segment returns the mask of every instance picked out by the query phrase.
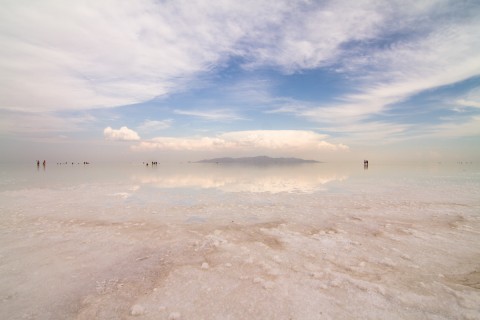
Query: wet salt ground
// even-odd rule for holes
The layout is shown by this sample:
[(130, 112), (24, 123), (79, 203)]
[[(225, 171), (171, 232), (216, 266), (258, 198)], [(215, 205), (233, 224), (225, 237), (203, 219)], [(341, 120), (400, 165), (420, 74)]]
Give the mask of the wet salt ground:
[(122, 178), (65, 180), (42, 180), (32, 187), (20, 183), (2, 187), (0, 194), (0, 317), (6, 319), (365, 319), (479, 319), (480, 314), (480, 174), (476, 167), (446, 168), (436, 166), (410, 171), (395, 167), (365, 171), (315, 168), (265, 171), (250, 168), (238, 170), (208, 168), (195, 172), (183, 169), (172, 173), (154, 172), (136, 168)]

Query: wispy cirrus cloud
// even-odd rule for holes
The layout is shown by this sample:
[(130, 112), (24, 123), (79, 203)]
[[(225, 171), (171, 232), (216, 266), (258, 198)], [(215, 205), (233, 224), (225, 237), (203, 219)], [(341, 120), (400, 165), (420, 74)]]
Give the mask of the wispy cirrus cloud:
[(164, 130), (171, 127), (172, 123), (173, 123), (173, 119), (157, 120), (150, 120), (146, 119), (138, 128), (138, 130), (145, 132), (152, 132)]
[(205, 120), (226, 121), (239, 120), (243, 120), (245, 119), (232, 109), (227, 109), (205, 110), (186, 110), (176, 109), (173, 113), (180, 115), (196, 117), (201, 118)]
[[(416, 120), (412, 115), (411, 122), (399, 122), (399, 119), (377, 120), (396, 108), (401, 108), (401, 104), (419, 93), (468, 80), (480, 75), (480, 24), (476, 18), (480, 12), (480, 7), (475, 5), (466, 10), (448, 2), (443, 2), (431, 7), (414, 8), (408, 13), (392, 13), (397, 19), (397, 25), (388, 31), (394, 35), (396, 31), (402, 34), (385, 38), (385, 43), (353, 46), (350, 52), (345, 51), (338, 57), (337, 64), (339, 72), (348, 76), (353, 87), (345, 93), (338, 95), (335, 100), (328, 103), (315, 103), (298, 101), (275, 107), (268, 112), (293, 114), (301, 118), (320, 124), (321, 130), (340, 133), (348, 137), (348, 141), (355, 141), (362, 137), (373, 137), (372, 141), (378, 140), (371, 135), (371, 129), (375, 127), (377, 137), (385, 137), (385, 142), (411, 138), (422, 131), (414, 128)], [(453, 104), (473, 108), (480, 107), (478, 95), (470, 95), (454, 100)], [(422, 124), (425, 130), (440, 128), (441, 124), (440, 123)], [(450, 111), (452, 102), (447, 100), (442, 103), (445, 109)], [(418, 112), (426, 112), (426, 106), (418, 106)], [(428, 20), (422, 14), (426, 9), (429, 14)], [(413, 24), (417, 27), (416, 32), (410, 32)], [(464, 111), (464, 108), (456, 107), (455, 111)], [(408, 20), (411, 25), (405, 24)]]
[[(381, 113), (393, 105), (423, 91), (463, 81), (480, 74), (480, 41), (476, 30), (480, 29), (480, 23), (474, 23), (450, 28), (443, 28), (423, 39), (400, 44), (383, 51), (371, 52), (372, 59), (376, 61), (371, 63), (373, 69), (378, 71), (367, 72), (358, 81), (357, 93), (344, 95), (339, 98), (339, 102), (332, 105), (313, 108), (304, 111), (302, 115), (324, 123), (343, 121), (351, 122), (365, 119), (372, 115)], [(459, 100), (459, 104), (465, 105), (466, 100)], [(448, 33), (449, 37), (444, 37), (443, 33)]]
[(337, 64), (348, 51), (343, 46), (348, 43), (373, 40), (384, 33), (385, 27), (395, 16), (413, 17), (420, 16), (439, 1), (434, 1), (419, 5), (412, 1), (407, 4), (403, 1), (384, 4), (373, 1), (354, 3), (347, 1), (310, 2), (306, 1), (230, 1), (218, 2), (194, 1), (171, 1), (159, 2), (151, 0), (121, 1), (106, 0), (101, 2), (77, 1), (73, 4), (53, 1), (31, 2), (5, 1), (0, 10), (2, 48), (0, 52), (1, 83), (0, 107), (26, 111), (78, 109), (108, 107), (137, 103), (174, 92), (182, 88), (200, 73), (214, 70), (231, 57), (242, 57), (244, 68), (254, 68), (268, 66), (289, 72)]
[(14, 110), (29, 111), (33, 109), (40, 111), (82, 109), (119, 106), (141, 102), (176, 91), (182, 88), (200, 72), (207, 72), (231, 55), (242, 54), (238, 42), (258, 37), (267, 30), (269, 25), (279, 25), (291, 8), (287, 1), (275, 3), (267, 1), (228, 1), (220, 3), (200, 1), (170, 1), (160, 2), (151, 0), (121, 1), (106, 0), (101, 2), (77, 1), (73, 4), (47, 0), (40, 2), (5, 1), (0, 9), (1, 32), (0, 67), (0, 106)]
[(476, 101), (461, 99), (457, 100), (456, 99), (455, 103), (462, 106), (469, 107), (480, 108), (480, 101)]
[(427, 132), (423, 132), (420, 136), (430, 138), (442, 138), (461, 137), (465, 137), (480, 136), (480, 116), (474, 116), (468, 119), (464, 119), (461, 121), (457, 119), (447, 119), (442, 123), (431, 126)]
[(81, 131), (95, 123), (97, 120), (94, 116), (88, 113), (72, 114), (67, 115), (53, 112), (25, 112), (0, 109), (0, 131), (9, 134), (31, 134), (69, 132), (76, 132)]

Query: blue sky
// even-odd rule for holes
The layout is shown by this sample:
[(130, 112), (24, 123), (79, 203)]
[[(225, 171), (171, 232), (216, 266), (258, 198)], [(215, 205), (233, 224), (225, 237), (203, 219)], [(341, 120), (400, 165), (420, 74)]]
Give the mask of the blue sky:
[(49, 1), (5, 0), (0, 9), (0, 143), (4, 151), (0, 160), (48, 158), (54, 161), (84, 158), (103, 160), (162, 159), (196, 159), (226, 155), (239, 156), (265, 154), (275, 156), (301, 156), (320, 160), (409, 159), (432, 161), (480, 159), (480, 3), (476, 1), (156, 1)]

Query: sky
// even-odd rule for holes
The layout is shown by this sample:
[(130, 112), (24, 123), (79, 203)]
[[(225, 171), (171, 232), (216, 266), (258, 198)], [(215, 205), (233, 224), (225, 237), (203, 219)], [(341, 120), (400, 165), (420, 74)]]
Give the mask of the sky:
[(2, 0), (0, 14), (0, 161), (34, 161), (41, 158), (50, 161), (191, 161), (222, 156), (292, 156), (323, 161), (389, 161), (404, 160), (427, 161), (480, 161), (480, 2), (464, 0), (382, 1), (182, 0), (80, 0), (76, 1), (32, 0)]

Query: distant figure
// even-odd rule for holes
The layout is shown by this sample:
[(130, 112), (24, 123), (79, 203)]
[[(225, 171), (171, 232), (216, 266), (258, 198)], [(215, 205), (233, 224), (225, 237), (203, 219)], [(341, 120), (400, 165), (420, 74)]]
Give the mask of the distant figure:
[(37, 161), (37, 167), (41, 166), (40, 165), (40, 161), (38, 159)]
[(364, 160), (364, 169), (368, 169), (368, 160)]
[(46, 165), (46, 161), (44, 159), (43, 164), (44, 168)]

